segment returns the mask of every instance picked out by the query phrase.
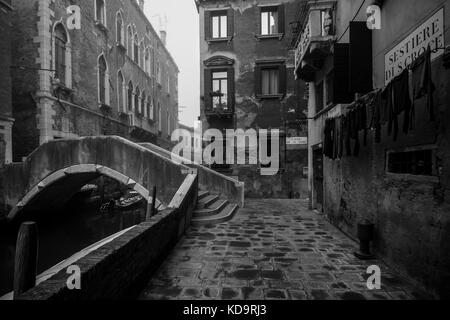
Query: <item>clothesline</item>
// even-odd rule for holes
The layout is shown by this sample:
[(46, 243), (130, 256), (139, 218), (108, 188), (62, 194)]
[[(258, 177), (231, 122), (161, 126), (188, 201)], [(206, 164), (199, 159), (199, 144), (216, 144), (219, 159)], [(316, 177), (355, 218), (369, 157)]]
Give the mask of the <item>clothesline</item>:
[[(324, 133), (324, 155), (334, 160), (342, 157), (345, 148), (347, 156), (358, 156), (360, 149), (360, 132), (364, 131), (363, 139), (366, 146), (368, 130), (375, 130), (375, 142), (381, 142), (381, 129), (384, 124), (388, 124), (388, 136), (393, 136), (394, 142), (397, 138), (399, 129), (398, 115), (404, 113), (402, 130), (405, 135), (414, 128), (415, 108), (415, 101), (427, 95), (427, 105), (431, 121), (434, 121), (434, 109), (433, 94), (435, 87), (432, 81), (431, 68), (431, 50), (429, 46), (428, 49), (398, 75), (391, 80), (384, 88), (375, 90), (363, 97), (357, 99), (347, 108), (346, 113), (337, 117), (326, 119)], [(409, 75), (410, 70), (412, 74), (412, 84)]]

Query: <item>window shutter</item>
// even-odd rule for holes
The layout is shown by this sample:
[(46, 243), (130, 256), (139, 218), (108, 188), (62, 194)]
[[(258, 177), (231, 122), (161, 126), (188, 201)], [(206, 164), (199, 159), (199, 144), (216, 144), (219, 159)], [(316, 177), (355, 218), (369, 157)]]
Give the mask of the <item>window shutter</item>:
[(229, 110), (234, 110), (235, 100), (235, 71), (233, 67), (229, 68), (228, 68), (227, 72), (228, 79), (228, 93), (227, 91), (228, 97), (228, 106)]
[(372, 31), (368, 29), (365, 22), (350, 22), (350, 50), (349, 54), (350, 68), (350, 91), (353, 93), (365, 94), (373, 90), (372, 69)]
[(279, 5), (278, 8), (278, 17), (279, 21), (278, 32), (281, 33), (285, 33), (285, 6), (283, 5)]
[(286, 94), (287, 74), (286, 70), (286, 66), (285, 64), (281, 64), (279, 68), (279, 93), (284, 95)]
[(234, 35), (234, 12), (232, 8), (231, 8), (227, 10), (227, 36), (229, 37), (233, 37)]
[(211, 109), (212, 107), (212, 99), (211, 95), (212, 89), (212, 71), (209, 69), (205, 69), (204, 72), (204, 99), (205, 109)]
[(261, 8), (257, 8), (256, 13), (256, 17), (255, 17), (257, 26), (257, 30), (256, 34), (258, 35), (260, 35), (262, 34), (261, 30), (262, 32), (261, 23), (261, 16), (262, 12)]
[(334, 97), (333, 102), (337, 104), (342, 103), (349, 103), (353, 101), (353, 97), (349, 90), (349, 45), (347, 44), (336, 43), (334, 46)]
[(205, 11), (204, 14), (204, 23), (205, 39), (207, 40), (211, 39), (212, 35), (211, 28), (211, 12), (209, 11)]
[(257, 64), (256, 63), (254, 72), (255, 76), (255, 96), (258, 96), (262, 94), (262, 90), (261, 81), (262, 83), (261, 74), (261, 66)]

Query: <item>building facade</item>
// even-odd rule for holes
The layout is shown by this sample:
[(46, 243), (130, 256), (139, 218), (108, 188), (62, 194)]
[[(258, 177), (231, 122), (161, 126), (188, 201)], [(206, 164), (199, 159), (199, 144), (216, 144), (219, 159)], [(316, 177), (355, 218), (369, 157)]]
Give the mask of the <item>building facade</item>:
[(296, 45), (295, 75), (301, 81), (307, 81), (309, 88), (309, 184), (311, 207), (323, 210), (334, 224), (353, 238), (357, 240), (358, 223), (365, 219), (375, 225), (374, 251), (394, 268), (413, 279), (424, 288), (437, 296), (449, 298), (450, 288), (450, 160), (449, 109), (449, 70), (442, 64), (449, 51), (444, 49), (449, 41), (450, 1), (427, 1), (391, 0), (366, 2), (365, 6), (350, 0), (333, 1), (305, 1), (298, 21), (299, 29)]
[(158, 35), (144, 14), (144, 1), (129, 0), (123, 1), (86, 0), (76, 1), (29, 1), (13, 0), (13, 64), (17, 66), (13, 75), (13, 108), (16, 121), (13, 129), (14, 159), (20, 161), (38, 146), (48, 140), (93, 135), (117, 135), (139, 142), (151, 142), (169, 148), (171, 132), (176, 128), (178, 121), (178, 68), (165, 45), (165, 31)]
[(262, 128), (271, 131), (267, 138), (267, 144), (271, 146), (271, 136), (275, 129), (280, 131), (280, 143), (277, 150), (270, 150), (270, 154), (278, 151), (280, 159), (280, 170), (274, 175), (261, 175), (263, 165), (260, 161), (252, 162), (248, 155), (251, 142), (242, 146), (236, 145), (236, 150), (244, 147), (248, 157), (245, 163), (237, 165), (225, 160), (223, 164), (214, 164), (213, 168), (228, 175), (236, 177), (246, 185), (246, 197), (307, 198), (307, 180), (303, 173), (307, 163), (306, 136), (307, 138), (306, 103), (304, 99), (304, 84), (293, 80), (294, 57), (289, 40), (290, 23), (294, 18), (299, 2), (292, 0), (261, 0), (248, 2), (235, 0), (196, 0), (200, 21), (201, 103), (201, 118), (203, 130), (216, 129), (224, 133), (228, 130), (255, 130), (258, 134)]
[(11, 18), (12, 8), (10, 0), (0, 0), (0, 32), (2, 36), (0, 40), (0, 70), (2, 70), (0, 77), (0, 166), (4, 164), (12, 162), (12, 127), (14, 122), (12, 110), (12, 92), (11, 69), (11, 40), (10, 36), (11, 32)]

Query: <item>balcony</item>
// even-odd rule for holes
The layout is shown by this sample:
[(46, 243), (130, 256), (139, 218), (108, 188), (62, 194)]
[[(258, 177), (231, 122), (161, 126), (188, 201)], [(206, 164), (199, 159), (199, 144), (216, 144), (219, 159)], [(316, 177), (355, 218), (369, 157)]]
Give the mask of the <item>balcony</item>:
[(303, 22), (304, 27), (299, 36), (295, 50), (295, 74), (297, 79), (301, 79), (308, 82), (313, 80), (314, 73), (322, 68), (325, 58), (331, 54), (331, 50), (336, 38), (336, 25), (335, 21), (336, 15), (335, 9), (336, 5), (336, 1), (310, 1), (308, 5), (309, 7), (306, 17), (307, 20)]
[(223, 94), (219, 92), (212, 92), (214, 93), (210, 93), (210, 94), (212, 101), (212, 106), (205, 108), (205, 115), (208, 117), (223, 117), (227, 118), (229, 117), (233, 117), (234, 111), (227, 99), (226, 95)]

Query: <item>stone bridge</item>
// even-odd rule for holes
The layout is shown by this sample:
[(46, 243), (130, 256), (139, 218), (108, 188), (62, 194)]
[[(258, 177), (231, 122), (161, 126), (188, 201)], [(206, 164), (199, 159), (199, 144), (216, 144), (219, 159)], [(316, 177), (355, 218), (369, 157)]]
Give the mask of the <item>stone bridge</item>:
[[(126, 185), (148, 199), (151, 188), (156, 185), (158, 201), (167, 207), (187, 175), (194, 170), (187, 166), (178, 164), (155, 146), (149, 144), (138, 145), (120, 137), (108, 136), (106, 137), (91, 137), (63, 140), (56, 140), (45, 143), (33, 152), (24, 162), (12, 164), (1, 168), (0, 175), (0, 203), (3, 213), (9, 220), (14, 219), (22, 212), (32, 211), (37, 208), (57, 208), (67, 201), (84, 185), (102, 175), (110, 177)], [(195, 171), (199, 171), (199, 186), (204, 189), (221, 191), (227, 197), (235, 199), (242, 207), (244, 186), (239, 182), (199, 166)]]

